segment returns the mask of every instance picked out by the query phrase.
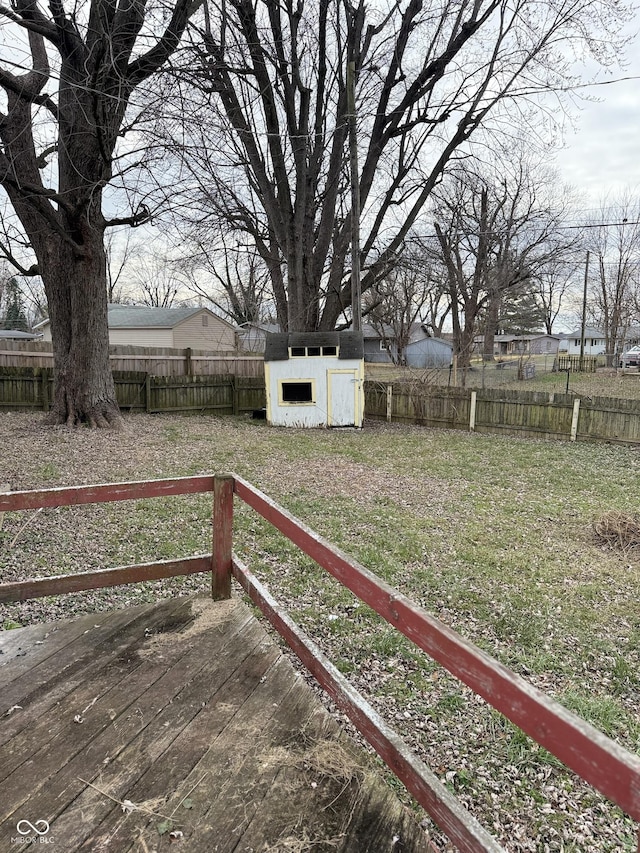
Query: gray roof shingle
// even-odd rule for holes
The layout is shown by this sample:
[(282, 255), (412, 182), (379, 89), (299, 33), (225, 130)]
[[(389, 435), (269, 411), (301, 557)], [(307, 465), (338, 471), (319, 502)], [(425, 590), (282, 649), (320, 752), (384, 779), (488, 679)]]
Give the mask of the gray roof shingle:
[(108, 320), (109, 328), (172, 328), (192, 315), (200, 312), (203, 308), (191, 307), (163, 308), (144, 306), (117, 304), (109, 304), (108, 309)]

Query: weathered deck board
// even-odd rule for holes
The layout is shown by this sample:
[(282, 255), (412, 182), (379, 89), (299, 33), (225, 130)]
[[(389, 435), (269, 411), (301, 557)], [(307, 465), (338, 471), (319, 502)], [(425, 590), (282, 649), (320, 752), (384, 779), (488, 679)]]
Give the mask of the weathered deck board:
[[(206, 599), (172, 601), (0, 634), (0, 851), (10, 850), (36, 834), (20, 820), (47, 831), (55, 849), (141, 853), (180, 849), (194, 853), (304, 850), (364, 853), (427, 851), (426, 837), (398, 801), (372, 771), (367, 758), (349, 742), (245, 605), (237, 601), (216, 603)], [(178, 839), (170, 839), (170, 831), (183, 833)], [(125, 800), (137, 806), (123, 811)]]
[[(153, 606), (149, 605), (115, 613), (113, 621), (109, 620), (110, 614), (92, 615), (64, 624), (64, 630), (47, 625), (41, 640), (39, 634), (30, 634), (42, 646), (29, 648), (23, 641), (20, 648), (25, 659), (15, 659), (3, 667), (0, 662), (0, 682), (4, 686), (0, 695), (0, 716), (7, 715), (11, 718), (3, 724), (4, 743), (0, 747), (0, 780), (11, 771), (7, 759), (7, 750), (15, 745), (8, 738), (27, 728), (25, 739), (37, 745), (38, 741), (33, 735), (33, 727), (40, 718), (47, 727), (55, 726), (47, 712), (62, 703), (69, 704), (72, 717), (115, 683), (113, 667), (117, 668), (123, 678), (140, 664), (137, 657), (126, 655), (132, 632), (136, 632), (142, 624), (145, 631), (161, 630), (176, 609), (188, 607), (184, 601), (166, 603), (154, 613)], [(66, 716), (62, 711), (55, 717), (61, 726)], [(21, 713), (9, 713), (10, 709), (18, 705)], [(19, 749), (19, 754), (26, 758), (28, 754)], [(22, 631), (5, 632), (20, 635)], [(99, 641), (94, 641), (98, 631)], [(31, 633), (32, 629), (22, 629)]]

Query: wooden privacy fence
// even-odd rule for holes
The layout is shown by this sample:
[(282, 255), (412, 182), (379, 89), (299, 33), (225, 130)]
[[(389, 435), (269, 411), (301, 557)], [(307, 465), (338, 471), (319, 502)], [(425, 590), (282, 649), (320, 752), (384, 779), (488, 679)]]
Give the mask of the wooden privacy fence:
[(212, 572), (212, 597), (219, 601), (230, 597), (232, 575), (310, 671), (437, 824), (462, 851), (499, 853), (504, 850), (461, 804), (288, 615), (250, 570), (232, 552), (232, 538), (234, 494), (249, 505), (336, 579), (425, 652), (635, 820), (640, 821), (640, 756), (630, 753), (468, 641), (318, 535), (242, 478), (232, 474), (19, 492), (0, 496), (0, 512), (209, 492), (213, 491), (213, 553), (183, 559), (0, 584), (0, 602), (9, 602), (200, 572)]
[[(130, 372), (113, 372), (118, 403), (121, 409), (126, 411), (211, 413), (223, 415), (239, 414), (265, 407), (265, 380), (230, 375), (182, 376), (159, 377), (144, 373)], [(53, 373), (47, 369), (6, 368), (0, 370), (0, 409), (29, 408), (48, 410), (53, 393)]]
[(633, 444), (640, 443), (640, 401), (602, 397), (589, 398), (568, 394), (528, 391), (511, 391), (500, 389), (476, 390), (402, 383), (365, 382), (365, 413), (367, 417), (422, 424), (430, 427), (454, 429), (467, 429), (478, 432), (585, 441), (610, 441)]
[[(578, 397), (570, 394), (496, 389), (474, 390), (413, 383), (365, 381), (365, 417), (415, 423), (430, 427), (576, 441), (609, 441), (632, 444), (640, 444), (640, 401), (602, 397)], [(159, 377), (137, 372), (114, 372), (118, 403), (124, 411), (208, 413), (223, 415), (239, 414), (265, 408), (266, 396), (264, 379), (226, 375), (180, 376)], [(0, 368), (0, 409), (37, 409), (48, 410), (53, 392), (52, 372), (48, 369)]]
[[(110, 345), (109, 350), (111, 367), (113, 371), (142, 372), (157, 376), (177, 376), (223, 374), (259, 378), (264, 375), (263, 358), (259, 356), (242, 354), (237, 352), (223, 353), (187, 348), (140, 347), (131, 345)], [(53, 355), (51, 343), (39, 341), (29, 342), (7, 340), (0, 342), (0, 369), (6, 367), (53, 368)]]

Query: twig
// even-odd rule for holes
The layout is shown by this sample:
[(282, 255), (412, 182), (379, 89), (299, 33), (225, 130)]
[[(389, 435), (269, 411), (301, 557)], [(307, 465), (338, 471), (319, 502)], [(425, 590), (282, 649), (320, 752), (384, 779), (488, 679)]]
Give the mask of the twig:
[(97, 702), (99, 697), (97, 695), (86, 707), (81, 713), (83, 715)]
[[(129, 801), (125, 802), (116, 798), (92, 783), (79, 777), (78, 778), (79, 781), (87, 785), (120, 806), (125, 809), (132, 808), (136, 811), (140, 811), (149, 815), (162, 818), (170, 821), (175, 824), (173, 817), (158, 813), (139, 805), (133, 804)], [(177, 826), (182, 826), (178, 822)]]
[(182, 804), (201, 783), (208, 774), (209, 771), (206, 771), (199, 781), (196, 783), (182, 799), (174, 809), (172, 813), (172, 816)]
[(17, 541), (26, 528), (37, 515), (41, 512), (43, 508), (41, 507), (34, 511), (35, 512), (28, 516), (26, 520), (13, 539), (9, 546), (9, 549), (12, 549), (15, 545)]

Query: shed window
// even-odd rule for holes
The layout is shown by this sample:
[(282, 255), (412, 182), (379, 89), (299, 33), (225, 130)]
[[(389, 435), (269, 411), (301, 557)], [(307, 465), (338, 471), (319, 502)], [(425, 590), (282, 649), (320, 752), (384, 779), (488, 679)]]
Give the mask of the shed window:
[(313, 385), (312, 381), (281, 381), (281, 397), (283, 403), (298, 404), (313, 403)]
[(207, 327), (208, 325), (208, 316), (206, 315), (202, 315), (202, 325), (203, 327)]
[(338, 356), (338, 347), (329, 345), (327, 346), (294, 346), (289, 348), (289, 353), (291, 358), (300, 357)]

